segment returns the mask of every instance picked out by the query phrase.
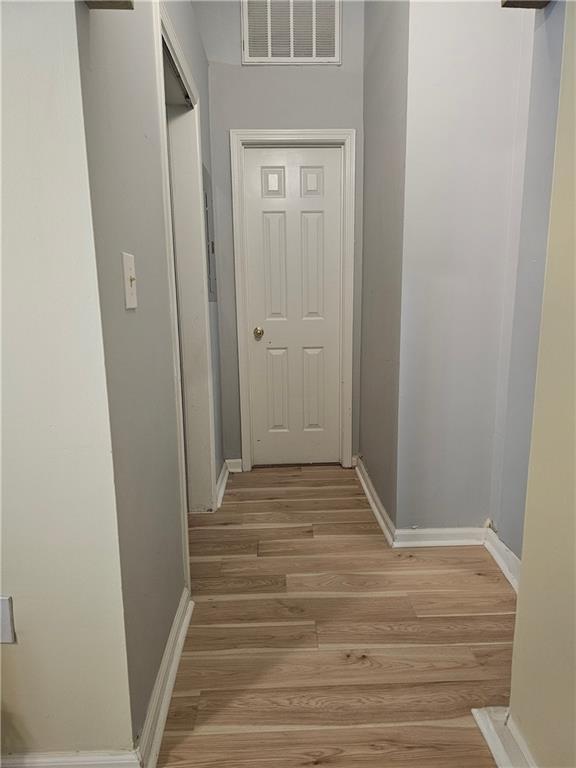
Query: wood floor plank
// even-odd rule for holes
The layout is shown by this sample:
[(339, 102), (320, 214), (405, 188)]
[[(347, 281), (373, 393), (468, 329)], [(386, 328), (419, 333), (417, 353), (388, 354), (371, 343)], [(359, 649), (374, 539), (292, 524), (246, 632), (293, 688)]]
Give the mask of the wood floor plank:
[(394, 644), (445, 644), (500, 643), (513, 641), (515, 619), (515, 615), (489, 615), (487, 616), (427, 617), (411, 620), (379, 621), (371, 623), (341, 621), (317, 623), (318, 639), (320, 646), (365, 647)]
[(513, 650), (511, 645), (507, 646), (476, 646), (471, 649), (478, 662), (486, 669), (494, 670), (499, 674), (505, 677), (510, 676), (511, 672)]
[(258, 465), (253, 467), (250, 473), (233, 473), (229, 476), (229, 480), (234, 477), (241, 476), (247, 474), (256, 477), (267, 474), (300, 474), (304, 475), (311, 474), (324, 474), (328, 475), (334, 473), (345, 475), (357, 475), (355, 468), (344, 468), (339, 463), (315, 464), (287, 464), (265, 465)]
[(299, 475), (305, 477), (312, 475), (316, 477), (329, 477), (336, 475), (343, 477), (358, 477), (355, 469), (345, 469), (336, 465), (327, 465), (321, 466), (317, 464), (307, 466), (290, 466), (268, 467), (256, 467), (253, 472), (241, 472), (235, 473), (229, 477), (229, 481), (245, 478), (256, 478), (265, 477), (268, 475)]
[(193, 514), (189, 516), (189, 528), (205, 527), (212, 528), (219, 527), (223, 529), (229, 527), (233, 529), (238, 526), (281, 525), (285, 524), (309, 526), (315, 523), (319, 524), (330, 523), (374, 523), (374, 517), (372, 512), (369, 508), (359, 509), (292, 511), (269, 511), (263, 510), (258, 512), (246, 513), (235, 512), (231, 513)]
[(313, 529), (314, 537), (329, 536), (346, 536), (369, 535), (381, 535), (381, 528), (373, 518), (370, 522), (337, 522), (333, 523), (325, 522), (314, 524)]
[(331, 470), (320, 470), (311, 468), (302, 470), (302, 479), (319, 479), (323, 480), (327, 483), (334, 478), (340, 478), (347, 479), (350, 481), (354, 480), (359, 482), (358, 476), (355, 470), (345, 470), (341, 469), (339, 470), (335, 469)]
[(370, 509), (359, 509), (357, 510), (338, 510), (300, 511), (287, 511), (247, 513), (243, 515), (243, 523), (249, 525), (271, 523), (280, 524), (288, 522), (306, 524), (306, 525), (323, 523), (372, 523), (374, 519)]
[(245, 626), (227, 627), (221, 627), (217, 625), (207, 626), (200, 626), (192, 625), (187, 635), (184, 645), (184, 654), (197, 653), (209, 651), (215, 652), (271, 649), (317, 648), (317, 638), (314, 623), (304, 624), (292, 624), (288, 624)]
[(203, 527), (190, 529), (190, 541), (221, 542), (251, 540), (255, 539), (261, 542), (271, 540), (287, 540), (312, 539), (313, 535), (312, 525), (287, 525), (281, 526), (258, 528), (243, 528), (242, 526), (226, 527), (222, 529), (215, 527)]
[(230, 595), (237, 594), (264, 593), (268, 592), (277, 593), (286, 591), (286, 577), (282, 575), (275, 575), (269, 576), (255, 575), (253, 576), (222, 576), (199, 578), (192, 578), (192, 596), (203, 594), (226, 594)]
[(192, 559), (190, 561), (190, 574), (191, 578), (215, 577), (220, 576), (222, 569), (222, 558), (215, 558), (215, 559), (204, 561), (199, 561)]
[[(400, 573), (424, 573), (441, 571), (453, 573), (456, 580), (463, 573), (493, 574), (498, 579), (500, 571), (493, 562), (487, 562), (482, 558), (460, 562), (454, 559), (447, 559), (437, 555), (428, 555), (424, 552), (411, 559), (398, 558), (397, 553), (403, 550), (394, 550), (384, 545), (376, 551), (363, 552), (361, 558), (352, 551), (342, 552), (343, 547), (339, 546), (336, 553), (325, 553), (324, 547), (321, 553), (258, 558), (253, 560), (225, 560), (222, 565), (222, 573), (300, 574), (313, 573), (349, 573), (378, 572), (389, 574)], [(441, 548), (436, 548), (434, 552), (439, 553)]]
[(350, 685), (381, 685), (403, 682), (407, 684), (500, 679), (502, 667), (498, 664), (481, 663), (467, 646), (415, 646), (411, 647), (392, 647), (378, 650), (302, 651), (269, 654), (264, 657), (239, 655), (222, 657), (187, 657), (182, 660), (174, 691), (176, 696), (198, 690), (217, 690), (308, 687)]
[(511, 613), (515, 613), (516, 599), (512, 589), (508, 590), (503, 588), (500, 592), (487, 594), (473, 593), (468, 590), (456, 591), (410, 593), (410, 601), (415, 611), (418, 616), (444, 616), (465, 615)]
[(190, 696), (180, 699), (174, 696), (171, 700), (167, 717), (166, 729), (172, 731), (191, 731), (194, 727), (197, 717), (199, 701), (199, 696)]
[(389, 590), (412, 591), (420, 592), (426, 590), (443, 590), (463, 592), (469, 589), (473, 591), (494, 591), (498, 593), (502, 589), (504, 577), (495, 571), (480, 573), (463, 571), (459, 573), (452, 571), (414, 571), (404, 571), (381, 573), (335, 573), (329, 571), (312, 574), (290, 574), (286, 576), (288, 592), (355, 592), (362, 594)]
[(297, 464), (278, 464), (274, 465), (257, 465), (253, 467), (250, 474), (256, 476), (263, 473), (285, 473), (289, 474), (294, 472), (301, 473), (303, 465)]
[(200, 513), (196, 514), (192, 513), (188, 515), (189, 528), (204, 527), (208, 526), (212, 527), (216, 525), (222, 526), (243, 524), (243, 515), (235, 511), (229, 512), (222, 512), (218, 511), (211, 513)]
[(268, 541), (260, 542), (258, 546), (258, 554), (262, 557), (273, 557), (301, 555), (325, 555), (336, 554), (367, 553), (386, 550), (390, 548), (383, 535), (374, 535), (350, 537), (328, 537), (309, 540), (296, 541), (292, 540), (280, 541)]
[[(281, 750), (278, 757), (262, 759), (257, 762), (244, 760), (241, 754), (233, 756), (229, 755), (225, 761), (215, 762), (203, 762), (199, 764), (211, 768), (301, 768), (307, 766), (329, 765), (333, 768), (382, 768), (382, 757), (374, 755), (364, 755), (352, 757), (345, 754), (332, 756), (324, 760), (322, 751), (316, 751), (308, 757), (300, 755), (292, 756), (292, 750)], [(464, 765), (468, 768), (495, 768), (495, 764), (489, 755), (485, 753), (481, 755), (461, 752), (451, 755), (445, 751), (441, 753), (432, 746), (426, 749), (421, 745), (416, 756), (415, 750), (409, 747), (402, 755), (394, 758), (394, 761), (386, 764), (395, 768), (414, 768), (417, 764), (428, 768), (460, 768)], [(199, 765), (193, 755), (192, 762), (185, 765), (195, 768)], [(179, 768), (184, 768), (181, 763)]]
[(260, 768), (300, 768), (317, 765), (336, 766), (340, 768), (386, 768), (414, 768), (418, 766), (429, 768), (494, 768), (494, 763), (480, 732), (471, 716), (467, 727), (453, 726), (449, 720), (445, 724), (308, 730), (270, 732), (260, 732), (257, 736), (252, 732), (219, 735), (217, 739), (212, 736), (167, 732), (159, 760), (159, 766), (177, 765), (193, 768), (245, 768), (256, 765)]
[(238, 540), (232, 539), (209, 541), (201, 540), (197, 541), (193, 539), (189, 542), (189, 553), (191, 557), (213, 557), (232, 556), (236, 557), (241, 556), (256, 556), (258, 548), (258, 538), (249, 538), (248, 539)]
[(267, 499), (237, 502), (226, 502), (220, 509), (218, 514), (238, 513), (243, 514), (266, 512), (327, 511), (361, 509), (369, 510), (370, 506), (367, 499), (363, 496), (358, 495), (353, 497), (345, 497), (305, 499), (296, 499), (289, 497), (272, 500)]
[(312, 598), (266, 598), (235, 601), (218, 600), (198, 603), (195, 607), (192, 618), (192, 623), (209, 624), (258, 621), (263, 622), (301, 620), (325, 621), (346, 618), (352, 620), (372, 620), (380, 615), (390, 618), (415, 618), (415, 614), (407, 597), (387, 597), (358, 600), (353, 598)]
[(360, 485), (346, 486), (321, 484), (317, 487), (282, 487), (258, 489), (252, 489), (236, 488), (226, 491), (222, 504), (233, 503), (252, 502), (256, 500), (275, 500), (284, 498), (297, 499), (324, 499), (357, 497), (362, 498), (364, 494)]
[(256, 728), (270, 726), (278, 728), (284, 726), (344, 726), (432, 720), (467, 716), (472, 708), (482, 708), (486, 706), (504, 706), (508, 703), (509, 685), (505, 680), (450, 682), (410, 685), (321, 686), (317, 688), (303, 688), (208, 692), (201, 694), (196, 726), (198, 733), (223, 726), (230, 727), (250, 726)]
[(357, 488), (361, 488), (358, 478), (354, 476), (343, 476), (339, 474), (332, 474), (328, 477), (323, 477), (307, 475), (287, 476), (269, 474), (257, 478), (240, 475), (233, 477), (227, 487), (227, 491), (244, 490), (263, 490), (267, 488), (322, 488), (328, 485), (332, 487), (346, 487), (353, 486)]
[(301, 473), (306, 474), (325, 473), (336, 472), (344, 474), (357, 474), (354, 468), (346, 468), (334, 463), (330, 464), (305, 464), (301, 465)]
[(455, 564), (460, 568), (470, 564), (474, 567), (490, 568), (499, 570), (494, 560), (482, 545), (473, 545), (469, 546), (426, 547), (408, 548), (393, 549), (393, 554), (397, 563), (403, 563), (411, 568), (416, 563), (426, 561), (430, 563)]
[(267, 483), (277, 481), (284, 481), (288, 482), (304, 479), (301, 469), (291, 468), (292, 469), (282, 471), (280, 467), (275, 470), (271, 469), (267, 471), (258, 470), (247, 473), (236, 473), (229, 476), (227, 484), (227, 489), (233, 488), (239, 485), (248, 485), (253, 486), (259, 483)]

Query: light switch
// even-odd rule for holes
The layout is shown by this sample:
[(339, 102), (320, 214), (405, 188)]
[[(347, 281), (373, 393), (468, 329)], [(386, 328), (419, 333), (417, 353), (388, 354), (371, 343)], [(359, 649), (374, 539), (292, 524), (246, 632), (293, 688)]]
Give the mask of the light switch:
[(126, 309), (134, 309), (138, 307), (136, 281), (135, 262), (134, 255), (124, 252), (122, 253), (123, 265), (125, 300), (125, 305)]
[(0, 597), (0, 643), (15, 643), (16, 641), (13, 614), (13, 606), (11, 597)]

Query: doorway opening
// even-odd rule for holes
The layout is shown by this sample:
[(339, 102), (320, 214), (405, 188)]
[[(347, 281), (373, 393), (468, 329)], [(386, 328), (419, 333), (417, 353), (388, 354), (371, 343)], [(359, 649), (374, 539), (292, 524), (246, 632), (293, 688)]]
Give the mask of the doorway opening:
[(215, 434), (210, 323), (209, 316), (209, 279), (207, 261), (202, 155), (200, 141), (200, 107), (197, 89), (183, 57), (167, 16), (161, 11), (161, 63), (159, 90), (164, 118), (161, 127), (166, 151), (163, 155), (168, 251), (172, 258), (172, 306), (174, 343), (178, 358), (176, 363), (182, 439), (181, 464), (184, 489), (183, 538), (187, 539), (187, 513), (213, 510), (217, 505), (217, 474), (215, 452)]

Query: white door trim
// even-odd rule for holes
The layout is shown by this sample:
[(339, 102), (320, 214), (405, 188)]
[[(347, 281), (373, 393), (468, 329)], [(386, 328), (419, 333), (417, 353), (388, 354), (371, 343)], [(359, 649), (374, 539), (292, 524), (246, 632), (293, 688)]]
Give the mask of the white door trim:
[[(166, 44), (179, 75), (187, 91), (193, 106), (196, 107), (199, 103), (199, 90), (188, 67), (182, 47), (178, 39), (167, 9), (165, 2), (160, 1), (157, 6), (159, 13), (159, 19), (162, 38)], [(161, 101), (164, 110), (164, 90), (162, 87)]]
[[(192, 147), (186, 147), (185, 152), (191, 151), (189, 168), (183, 171), (191, 177), (187, 180), (185, 194), (189, 197), (195, 213), (195, 228), (202, 231), (200, 236), (194, 237), (187, 226), (182, 234), (186, 241), (186, 260), (178, 259), (178, 249), (174, 250), (174, 235), (179, 231), (169, 228), (167, 244), (170, 256), (175, 256), (171, 272), (174, 277), (171, 296), (175, 342), (180, 345), (178, 357), (179, 397), (182, 423), (184, 427), (185, 443), (184, 453), (186, 512), (215, 510), (218, 498), (217, 481), (220, 468), (216, 466), (216, 442), (214, 412), (214, 388), (211, 353), (210, 326), (204, 209), (203, 202), (202, 153), (200, 130), (200, 94), (164, 2), (155, 2), (160, 35), (159, 48), (159, 83), (160, 115), (165, 116), (165, 100), (162, 61), (162, 41), (164, 42), (192, 103), (189, 116), (190, 126), (180, 126), (178, 134), (180, 146), (190, 136)], [(164, 194), (168, 220), (172, 221), (170, 186), (170, 162), (167, 149), (163, 154)], [(163, 146), (175, 138), (175, 134), (168, 135), (165, 119), (161, 127)], [(182, 322), (178, 328), (178, 306)], [(187, 520), (185, 516), (185, 535), (187, 540)]]
[(341, 311), (340, 361), (341, 377), (340, 460), (343, 466), (352, 467), (352, 389), (353, 367), (353, 299), (354, 253), (355, 155), (355, 129), (257, 130), (232, 130), (230, 135), (233, 209), (234, 249), (237, 326), (239, 365), (242, 464), (243, 471), (250, 471), (252, 464), (250, 397), (250, 376), (246, 329), (247, 325), (247, 270), (244, 196), (243, 192), (244, 160), (244, 149), (248, 147), (293, 146), (341, 147), (343, 151), (342, 226), (342, 282)]
[[(182, 562), (185, 586), (190, 590), (189, 550), (188, 543), (188, 521), (187, 478), (182, 377), (177, 302), (176, 270), (171, 222), (172, 218), (170, 188), (170, 177), (164, 83), (163, 43), (165, 43), (176, 66), (194, 107), (193, 113), (197, 128), (197, 174), (200, 186), (202, 169), (200, 145), (199, 92), (188, 66), (182, 49), (164, 3), (157, 0), (153, 3), (153, 24), (157, 102), (157, 111), (162, 150), (161, 156), (162, 182), (165, 228), (165, 250), (168, 266), (171, 324), (176, 411), (178, 431), (179, 495), (180, 499)], [(194, 256), (206, 263), (204, 238), (199, 238), (199, 250)], [(213, 469), (213, 499), (216, 499), (216, 475)], [(209, 400), (209, 408), (213, 410), (212, 389), (210, 386)], [(204, 212), (202, 208), (200, 220), (204, 221)]]
[(167, 128), (165, 114), (165, 101), (163, 63), (163, 44), (164, 34), (169, 39), (170, 29), (165, 28), (166, 11), (156, 1), (153, 6), (156, 88), (158, 100), (157, 109), (162, 151), (161, 161), (162, 171), (162, 185), (165, 227), (165, 251), (168, 268), (167, 272), (169, 281), (171, 328), (178, 440), (179, 487), (181, 526), (182, 563), (184, 574), (184, 582), (189, 591), (191, 587), (189, 561), (187, 505), (186, 476), (186, 459), (184, 439), (184, 425), (178, 324), (175, 277), (173, 258), (173, 244), (172, 240), (169, 168), (167, 145)]

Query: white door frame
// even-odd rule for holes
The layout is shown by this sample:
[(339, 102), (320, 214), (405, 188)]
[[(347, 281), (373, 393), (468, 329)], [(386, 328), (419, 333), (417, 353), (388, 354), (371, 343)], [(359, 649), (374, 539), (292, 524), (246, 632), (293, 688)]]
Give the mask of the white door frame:
[[(161, 161), (163, 182), (162, 187), (166, 240), (166, 255), (168, 266), (175, 394), (178, 428), (178, 452), (180, 475), (179, 491), (181, 512), (183, 564), (187, 586), (190, 588), (188, 533), (188, 497), (187, 486), (193, 479), (190, 475), (190, 468), (194, 461), (209, 463), (209, 468), (204, 467), (202, 471), (210, 473), (211, 486), (202, 506), (213, 509), (216, 501), (215, 438), (214, 433), (212, 371), (210, 358), (207, 363), (208, 384), (205, 407), (211, 416), (207, 439), (210, 446), (209, 456), (196, 456), (194, 433), (183, 397), (190, 377), (189, 364), (185, 354), (181, 355), (180, 344), (184, 347), (199, 342), (206, 345), (209, 359), (210, 341), (207, 277), (204, 281), (206, 322), (200, 327), (179, 328), (178, 305), (187, 302), (187, 276), (182, 274), (175, 256), (172, 226), (172, 211), (170, 185), (170, 172), (164, 83), (163, 42), (165, 43), (194, 107), (191, 111), (195, 137), (190, 169), (198, 190), (198, 227), (204, 227), (204, 211), (202, 203), (202, 160), (200, 138), (200, 115), (199, 92), (164, 4), (156, 0), (154, 4), (154, 33), (156, 80), (157, 87), (159, 126), (162, 150)], [(189, 256), (199, 270), (207, 271), (205, 239), (202, 232)]]
[(340, 461), (344, 467), (352, 467), (352, 390), (353, 368), (353, 290), (354, 266), (355, 142), (355, 129), (259, 130), (233, 130), (230, 133), (233, 208), (234, 248), (241, 421), (242, 471), (249, 471), (252, 466), (250, 386), (247, 321), (247, 252), (245, 223), (244, 176), (244, 150), (249, 147), (341, 147), (343, 152), (342, 223), (342, 255), (340, 365), (341, 374)]

